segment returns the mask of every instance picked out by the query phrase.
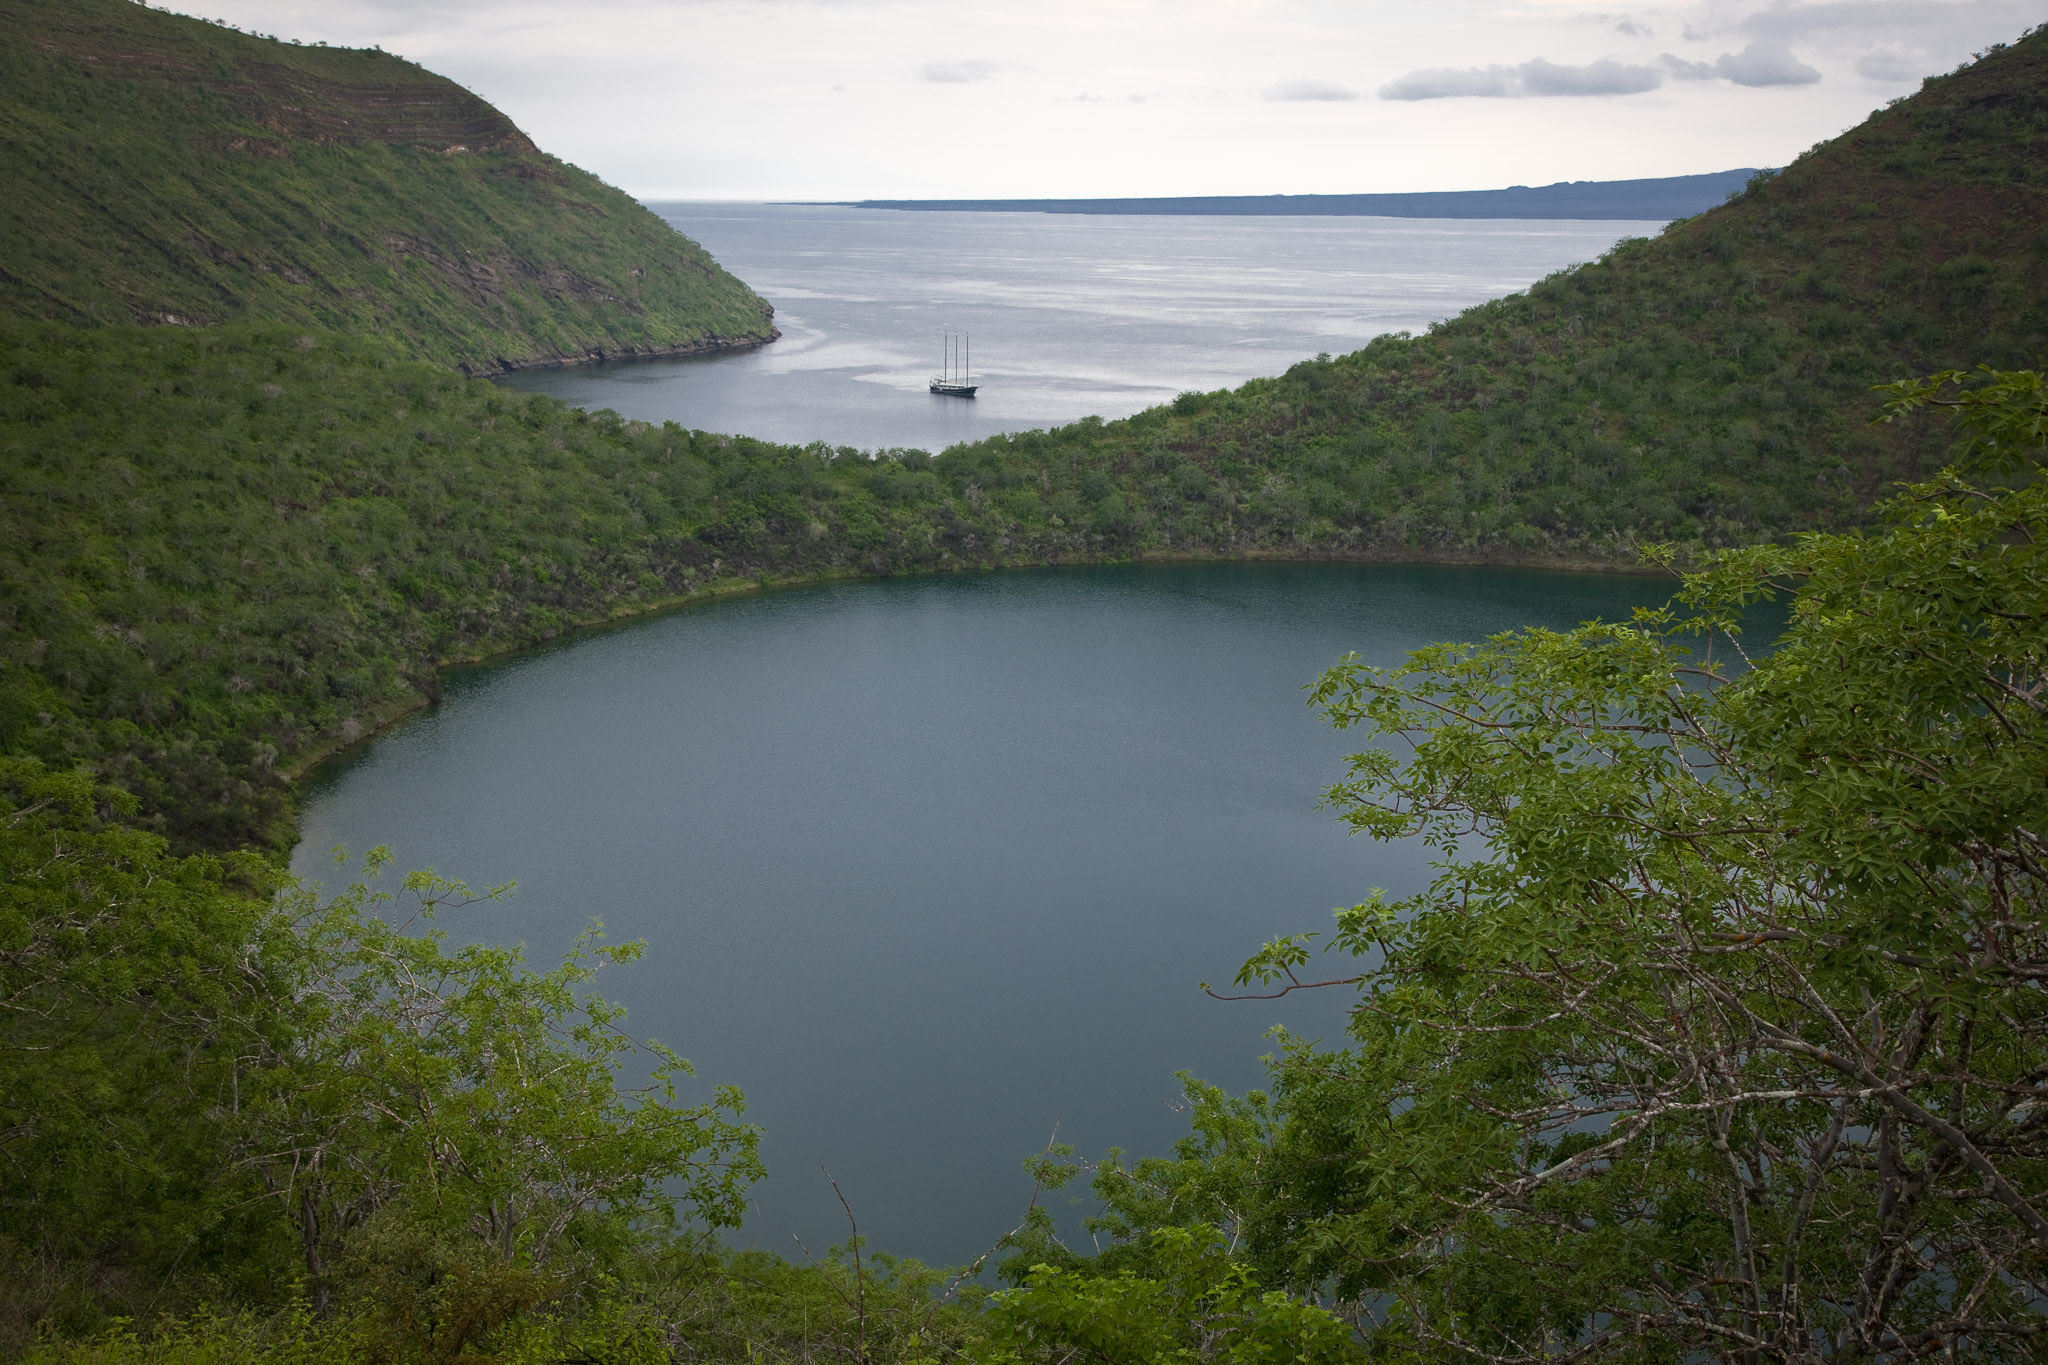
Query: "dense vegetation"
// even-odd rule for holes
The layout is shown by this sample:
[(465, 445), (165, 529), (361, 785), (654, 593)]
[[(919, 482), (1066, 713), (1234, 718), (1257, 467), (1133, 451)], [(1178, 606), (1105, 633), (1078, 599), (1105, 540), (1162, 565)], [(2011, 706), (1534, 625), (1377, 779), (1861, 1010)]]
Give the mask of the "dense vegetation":
[[(625, 1034), (590, 980), (633, 952), (586, 933), (558, 968), (535, 973), (510, 949), (445, 950), (431, 924), (490, 894), (415, 875), (396, 904), (355, 888), (328, 902), (287, 890), (256, 856), (177, 855), (125, 822), (132, 797), (27, 758), (0, 766), (0, 972), (9, 1046), (0, 1050), (2, 1325), (85, 1335), (32, 1348), (44, 1360), (776, 1358), (1138, 1362), (1535, 1361), (2015, 1359), (2038, 1345), (2048, 1245), (2048, 1069), (2039, 983), (2048, 963), (2048, 480), (2048, 388), (2035, 373), (1901, 385), (1898, 406), (1957, 403), (1969, 436), (1956, 467), (1890, 501), (1886, 529), (1717, 553), (1672, 606), (1624, 623), (1434, 648), (1389, 672), (1343, 663), (1318, 688), (1331, 720), (1405, 743), (1365, 749), (1330, 799), (1363, 833), (1433, 839), (1445, 857), (1428, 892), (1341, 910), (1330, 946), (1360, 962), (1336, 982), (1303, 982), (1313, 935), (1279, 938), (1246, 963), (1239, 985), (1356, 987), (1350, 1047), (1284, 1043), (1272, 1093), (1233, 1098), (1190, 1081), (1194, 1131), (1174, 1156), (1098, 1165), (1097, 1255), (1062, 1246), (1039, 1204), (1010, 1238), (1001, 1294), (849, 1245), (807, 1267), (709, 1245), (757, 1169), (735, 1092), (686, 1096), (687, 1063)], [(1740, 653), (1741, 608), (1762, 593), (1791, 594), (1790, 629), (1762, 658)], [(1053, 1147), (1030, 1165), (1055, 1190), (1078, 1169)], [(187, 1310), (143, 1335), (104, 1313)]]
[[(696, 1235), (736, 1221), (743, 1191), (760, 1170), (737, 1093), (721, 1088), (687, 1101), (688, 1065), (662, 1047), (633, 1043), (590, 980), (636, 948), (606, 945), (594, 926), (553, 970), (528, 970), (515, 949), (444, 949), (431, 923), (496, 894), (415, 875), (397, 900), (354, 888), (327, 902), (280, 886), (275, 869), (252, 856), (178, 858), (122, 821), (128, 798), (75, 774), (12, 758), (0, 762), (0, 979), (7, 1040), (0, 1058), (0, 1352), (21, 1353), (29, 1324), (58, 1332), (106, 1328), (109, 1307), (143, 1315), (212, 1302), (226, 1315), (181, 1326), (166, 1349), (376, 1359), (450, 1359), (489, 1337), (518, 1356), (572, 1357), (580, 1333), (652, 1356), (685, 1325), (695, 1343), (744, 1359), (745, 1342), (799, 1337), (798, 1312), (816, 1313), (816, 1341), (833, 1343), (844, 1326), (899, 1335), (910, 1308), (934, 1319), (918, 1266), (883, 1266), (873, 1312), (849, 1313), (831, 1302), (838, 1263), (802, 1273), (764, 1256), (728, 1256)], [(90, 1353), (125, 1355), (120, 1323)]]
[(926, 454), (786, 448), (579, 413), (463, 380), (391, 346), (273, 323), (206, 329), (7, 324), (8, 367), (0, 377), (0, 511), (7, 526), (0, 734), (13, 749), (94, 769), (144, 798), (144, 818), (188, 848), (283, 840), (284, 781), (305, 762), (433, 696), (436, 666), (687, 596), (787, 578), (1159, 555), (1283, 555), (1634, 564), (1640, 544), (1672, 541), (1683, 557), (1805, 529), (1858, 525), (1889, 482), (1933, 467), (1938, 437), (1869, 423), (1871, 382), (1977, 360), (2014, 367), (2041, 351), (2048, 321), (2048, 32), (1986, 56), (1717, 210), (1413, 338), (1381, 338), (1357, 353), (1109, 423), (1089, 421)]
[[(2042, 1334), (2040, 926), (2045, 509), (2029, 475), (2044, 456), (2040, 385), (2022, 374), (1896, 395), (1963, 405), (1966, 473), (1932, 476), (1947, 442), (1933, 423), (1871, 424), (1870, 384), (1982, 359), (2011, 371), (2039, 362), (2048, 323), (2048, 32), (1997, 50), (1706, 214), (1431, 330), (1141, 414), (926, 453), (787, 447), (586, 413), (462, 376), (513, 360), (765, 336), (760, 303), (629, 201), (533, 151), (488, 105), (393, 58), (282, 45), (111, 1), (21, 3), (0, 16), (0, 160), (18, 189), (0, 215), (0, 1225), (0, 1345), (59, 1358), (666, 1359), (1313, 1360), (1487, 1356), (2015, 1357)], [(294, 773), (434, 695), (437, 667), (697, 596), (804, 578), (1158, 555), (1272, 555), (1632, 563), (1646, 543), (1696, 576), (1682, 605), (1630, 625), (1434, 651), (1397, 676), (1343, 668), (1323, 684), (1331, 718), (1415, 743), (1408, 765), (1369, 755), (1333, 799), (1368, 833), (1437, 832), (1451, 859), (1430, 895), (1348, 913), (1336, 941), (1363, 955), (1353, 1044), (1283, 1056), (1271, 1096), (1193, 1091), (1196, 1132), (1176, 1157), (1101, 1166), (1105, 1253), (1074, 1255), (1036, 1208), (1004, 1264), (1004, 1297), (851, 1246), (805, 1268), (717, 1247), (755, 1162), (737, 1093), (695, 1085), (680, 1057), (631, 1042), (593, 978), (633, 952), (590, 936), (541, 970), (502, 950), (448, 951), (430, 931), (472, 893), (425, 877), (396, 905), (357, 889), (317, 902), (281, 878)], [(1792, 635), (1740, 674), (1678, 653), (1764, 589), (1795, 594)], [(1287, 985), (1307, 946), (1287, 939), (1246, 972)], [(1034, 1166), (1055, 1187), (1073, 1174), (1052, 1151)]]
[[(1342, 662), (1315, 689), (1330, 721), (1375, 739), (1328, 797), (1343, 819), (1375, 838), (1423, 837), (1442, 852), (1434, 884), (1398, 903), (1378, 895), (1340, 912), (1326, 944), (1345, 967), (1317, 981), (1315, 933), (1277, 938), (1244, 965), (1237, 988), (1265, 995), (1313, 986), (1357, 991), (1345, 1047), (1282, 1038), (1270, 1092), (1235, 1098), (1192, 1084), (1193, 1133), (1174, 1158), (1104, 1163), (1094, 1180), (1111, 1249), (1091, 1261), (1044, 1242), (1041, 1279), (1118, 1275), (1173, 1229), (1229, 1241), (1254, 1277), (1350, 1302), (1374, 1358), (1390, 1360), (1862, 1361), (2038, 1359), (2048, 1331), (2048, 1007), (2048, 482), (2048, 384), (2030, 371), (1900, 385), (1896, 409), (1954, 404), (1967, 434), (1955, 467), (1888, 500), (1883, 531), (1722, 552), (1666, 608), (1561, 634), (1534, 630), (1422, 651), (1394, 670)], [(1771, 652), (1745, 656), (1738, 626), (1746, 603), (1787, 594), (1791, 624)]]
[(775, 335), (765, 303), (642, 206), (583, 171), (540, 153), (500, 112), (457, 85), (390, 54), (277, 43), (121, 0), (12, 0), (0, 10), (0, 158), (9, 188), (0, 205), (0, 309), (75, 323), (212, 323), (259, 317), (395, 338), (414, 354), (481, 372), (589, 354), (676, 352), (758, 343)]
[[(1267, 476), (1231, 491), (1265, 516), (1225, 532), (1225, 547), (1284, 546), (1298, 553), (1629, 559), (1643, 540), (1713, 548), (1801, 529), (1856, 524), (1891, 482), (1931, 468), (1939, 450), (1924, 433), (1870, 428), (1869, 385), (1958, 364), (2032, 365), (2048, 340), (2048, 34), (2039, 32), (1885, 110), (1719, 208), (1516, 295), (1472, 310), (1413, 341), (1381, 340), (1350, 356), (1298, 365), (1285, 375), (1118, 424), (1105, 444), (1133, 472), (1167, 451), (1249, 463)], [(1169, 491), (1134, 477), (1150, 536), (1178, 542)]]

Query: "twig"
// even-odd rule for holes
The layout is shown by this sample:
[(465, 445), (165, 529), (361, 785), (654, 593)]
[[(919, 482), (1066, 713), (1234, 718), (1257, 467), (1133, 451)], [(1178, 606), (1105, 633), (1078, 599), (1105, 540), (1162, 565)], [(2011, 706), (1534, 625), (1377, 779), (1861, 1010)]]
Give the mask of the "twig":
[(865, 1279), (857, 1223), (849, 1202), (827, 1168), (821, 1164), (820, 1169), (826, 1176), (848, 1217), (851, 1233), (849, 1244), (853, 1253), (855, 1274), (856, 1310), (856, 1358), (863, 1361), (867, 1359), (865, 1344), (866, 1311), (865, 1304)]

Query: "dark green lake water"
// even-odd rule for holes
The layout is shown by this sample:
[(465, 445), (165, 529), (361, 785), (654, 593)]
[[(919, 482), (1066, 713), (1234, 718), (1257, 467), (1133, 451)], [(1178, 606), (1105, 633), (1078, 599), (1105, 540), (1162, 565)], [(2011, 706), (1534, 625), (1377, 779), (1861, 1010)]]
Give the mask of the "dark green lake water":
[(1317, 927), (1376, 885), (1405, 893), (1427, 880), (1422, 850), (1350, 840), (1316, 801), (1356, 739), (1332, 732), (1306, 707), (1301, 687), (1348, 650), (1390, 664), (1414, 647), (1535, 623), (1559, 627), (1665, 598), (1667, 579), (1408, 566), (1207, 564), (1046, 570), (835, 585), (719, 601), (450, 677), (444, 702), (329, 769), (308, 790), (299, 871), (332, 878), (321, 850), (389, 843), (400, 865), (521, 887), (508, 907), (445, 922), (455, 936), (527, 943), (532, 960), (552, 961), (589, 917), (650, 946), (644, 961), (605, 979), (632, 1026), (693, 1058), (703, 1082), (743, 1086), (771, 1168), (744, 1236), (790, 1255), (843, 1238), (846, 1224), (819, 1168), (830, 1167), (875, 1246), (931, 1260), (968, 1260), (1019, 1219), (1030, 1191), (1017, 1166), (1053, 1129), (1092, 1156), (1111, 1144), (1156, 1153), (1183, 1131), (1173, 1072), (1184, 1068), (1237, 1090), (1258, 1084), (1266, 1028), (1330, 1037), (1342, 1028), (1338, 992), (1226, 1005), (1201, 995), (1272, 933)]

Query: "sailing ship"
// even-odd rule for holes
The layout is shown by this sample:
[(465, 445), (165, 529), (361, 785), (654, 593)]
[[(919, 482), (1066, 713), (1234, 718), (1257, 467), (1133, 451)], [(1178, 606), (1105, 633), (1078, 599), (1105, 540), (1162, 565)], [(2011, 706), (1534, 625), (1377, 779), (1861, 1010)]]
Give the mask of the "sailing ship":
[[(943, 344), (942, 373), (931, 378), (929, 387), (932, 394), (970, 398), (975, 397), (978, 386), (971, 382), (971, 338), (964, 334), (958, 344), (950, 333), (945, 333)], [(955, 366), (956, 357), (961, 362), (956, 372)]]

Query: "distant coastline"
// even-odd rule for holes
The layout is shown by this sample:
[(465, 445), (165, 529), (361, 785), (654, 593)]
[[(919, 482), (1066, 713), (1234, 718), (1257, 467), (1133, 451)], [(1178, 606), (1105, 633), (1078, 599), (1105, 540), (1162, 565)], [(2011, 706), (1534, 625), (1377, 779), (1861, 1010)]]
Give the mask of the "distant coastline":
[(1191, 216), (1370, 216), (1426, 218), (1617, 219), (1651, 221), (1689, 217), (1720, 204), (1758, 172), (1747, 168), (1705, 174), (1636, 180), (1562, 182), (1540, 187), (1518, 186), (1492, 190), (1379, 194), (1332, 194), (1083, 199), (982, 199), (833, 201), (829, 206), (908, 211), (1007, 212)]

